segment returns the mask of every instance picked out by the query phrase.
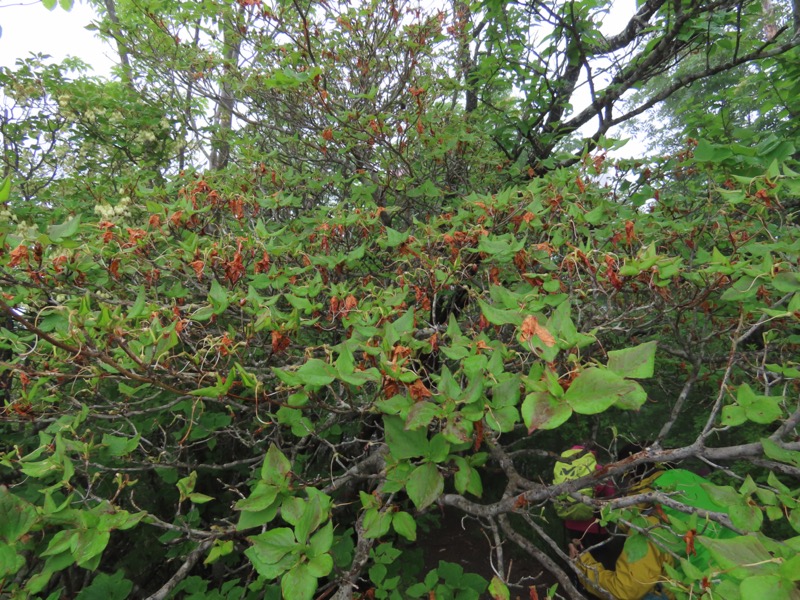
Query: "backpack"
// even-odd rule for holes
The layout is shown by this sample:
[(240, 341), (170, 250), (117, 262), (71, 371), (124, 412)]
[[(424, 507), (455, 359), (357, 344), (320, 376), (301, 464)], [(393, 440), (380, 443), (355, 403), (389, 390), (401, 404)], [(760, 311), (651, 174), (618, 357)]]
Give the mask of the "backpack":
[[(594, 454), (582, 447), (567, 449), (561, 454), (562, 460), (555, 462), (553, 481), (555, 485), (574, 480), (594, 473), (597, 467), (597, 462)], [(578, 501), (566, 493), (557, 497), (554, 501), (554, 506), (557, 514), (562, 520), (585, 521), (591, 521), (595, 519), (594, 509)], [(579, 493), (593, 498), (595, 490), (591, 487), (580, 489)]]

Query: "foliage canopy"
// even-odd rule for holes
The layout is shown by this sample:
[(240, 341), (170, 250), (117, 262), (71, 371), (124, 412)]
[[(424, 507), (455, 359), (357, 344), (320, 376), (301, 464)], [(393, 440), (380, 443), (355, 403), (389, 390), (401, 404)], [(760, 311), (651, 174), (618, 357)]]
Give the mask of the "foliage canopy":
[[(120, 67), (113, 81), (91, 78), (77, 60), (55, 66), (36, 56), (0, 73), (6, 96), (0, 230), (0, 595), (16, 598), (311, 598), (506, 597), (533, 583), (508, 577), (515, 555), (537, 560), (560, 585), (549, 594), (580, 598), (570, 579), (551, 501), (566, 493), (599, 509), (604, 522), (637, 525), (638, 511), (632, 498), (592, 499), (576, 493), (604, 478), (617, 478), (644, 462), (680, 462), (709, 469), (707, 493), (728, 511), (703, 513), (658, 495), (678, 515), (673, 532), (704, 547), (712, 559), (703, 569), (684, 560), (690, 545), (669, 547), (676, 560), (665, 576), (678, 597), (795, 598), (800, 544), (798, 320), (800, 316), (799, 170), (791, 98), (800, 86), (797, 7), (728, 0), (641, 3), (623, 30), (612, 36), (598, 26), (610, 6), (606, 2), (453, 3), (445, 11), (392, 2), (161, 3), (105, 0), (95, 27), (116, 46)], [(422, 528), (436, 527), (437, 506), (469, 517), (492, 537), (492, 582), (445, 561), (425, 574), (414, 550)], [(655, 158), (613, 159), (608, 131), (666, 100), (670, 130), (686, 133)], [(589, 441), (606, 453), (606, 470), (554, 486), (547, 475), (562, 449)], [(615, 461), (615, 447), (624, 440), (653, 441), (632, 459)], [(748, 108), (728, 82), (734, 75), (765, 104)], [(720, 541), (703, 536), (705, 518), (739, 534)], [(712, 91), (724, 111), (703, 110)]]

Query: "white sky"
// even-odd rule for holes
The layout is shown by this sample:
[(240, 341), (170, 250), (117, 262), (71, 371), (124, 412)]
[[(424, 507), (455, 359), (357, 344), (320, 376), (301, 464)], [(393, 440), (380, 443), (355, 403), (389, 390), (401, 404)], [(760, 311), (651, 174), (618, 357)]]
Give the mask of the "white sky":
[[(113, 48), (101, 41), (94, 32), (86, 29), (95, 17), (94, 10), (84, 1), (76, 0), (69, 13), (58, 6), (50, 12), (41, 4), (41, 0), (0, 0), (0, 25), (3, 33), (0, 37), (0, 67), (13, 67), (16, 60), (34, 53), (42, 53), (51, 56), (54, 62), (59, 62), (68, 56), (78, 57), (91, 66), (93, 75), (108, 76), (117, 60)], [(603, 24), (603, 29), (606, 34), (619, 32), (635, 9), (634, 0), (613, 0), (612, 7)], [(624, 148), (613, 153), (617, 157), (643, 155), (643, 145), (632, 139)], [(595, 123), (591, 122), (585, 129), (589, 135)]]
[(0, 66), (13, 67), (16, 60), (34, 53), (41, 53), (51, 55), (56, 63), (68, 56), (74, 56), (82, 59), (92, 66), (96, 75), (108, 75), (114, 63), (111, 51), (93, 32), (84, 29), (94, 18), (93, 9), (85, 3), (81, 4), (76, 1), (71, 11), (67, 12), (57, 6), (52, 12), (43, 7), (40, 0), (0, 0), (0, 25), (2, 32), (0, 39)]

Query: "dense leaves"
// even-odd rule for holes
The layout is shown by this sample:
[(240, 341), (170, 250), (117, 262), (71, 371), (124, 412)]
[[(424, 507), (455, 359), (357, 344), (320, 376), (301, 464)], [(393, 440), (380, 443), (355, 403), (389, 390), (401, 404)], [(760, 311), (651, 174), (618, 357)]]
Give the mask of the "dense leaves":
[[(800, 312), (799, 239), (793, 211), (800, 189), (793, 136), (735, 140), (686, 138), (673, 156), (642, 162), (612, 159), (599, 135), (582, 150), (569, 137), (579, 122), (563, 120), (580, 71), (605, 44), (625, 48), (623, 37), (602, 38), (589, 26), (604, 6), (518, 7), (488, 2), (474, 14), (457, 2), (451, 15), (398, 5), (277, 4), (179, 5), (162, 14), (143, 4), (111, 3), (98, 27), (118, 42), (121, 81), (90, 80), (35, 58), (1, 74), (12, 104), (3, 128), (8, 176), (0, 187), (0, 316), (0, 592), (11, 597), (407, 598), (546, 593), (508, 576), (516, 551), (540, 562), (559, 581), (558, 594), (577, 597), (549, 500), (622, 475), (644, 461), (680, 462), (709, 469), (708, 494), (728, 510), (700, 515), (663, 494), (658, 499), (676, 510), (675, 535), (656, 538), (676, 556), (667, 584), (682, 598), (706, 589), (725, 598), (747, 598), (769, 589), (796, 598), (796, 552), (800, 544), (797, 329)], [(635, 83), (647, 83), (666, 65), (710, 44), (712, 33), (734, 43), (760, 18), (751, 5), (677, 7), (655, 2), (638, 9), (653, 28), (625, 33), (638, 50), (615, 61), (618, 72), (592, 105), (598, 115)], [(440, 508), (478, 519), (493, 542), (491, 582), (444, 561), (424, 567), (415, 546), (421, 532), (436, 529)], [(548, 473), (562, 449), (589, 439), (607, 454), (608, 467), (588, 478), (551, 486)], [(609, 522), (645, 524), (629, 497), (594, 501)], [(653, 442), (641, 454), (616, 462), (615, 447), (630, 439)], [(703, 535), (702, 519), (721, 522), (738, 536), (717, 540)], [(762, 43), (763, 52), (792, 52), (788, 31)], [(550, 24), (549, 41), (524, 44), (525, 32)], [(701, 547), (713, 558), (701, 569), (684, 558)], [(627, 542), (631, 553), (646, 547), (646, 524)], [(540, 53), (544, 67), (537, 79), (522, 67)], [(486, 42), (503, 53), (468, 53)], [(207, 149), (211, 168), (199, 169), (200, 149)]]

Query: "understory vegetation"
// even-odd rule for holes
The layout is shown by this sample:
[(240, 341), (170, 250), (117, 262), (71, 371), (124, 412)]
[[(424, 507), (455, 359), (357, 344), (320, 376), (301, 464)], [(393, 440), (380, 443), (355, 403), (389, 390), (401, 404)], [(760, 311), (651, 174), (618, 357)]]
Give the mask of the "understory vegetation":
[[(800, 598), (800, 360), (800, 173), (796, 98), (800, 97), (800, 10), (796, 4), (742, 0), (644, 0), (607, 26), (611, 2), (460, 2), (434, 7), (393, 2), (296, 0), (181, 3), (110, 0), (96, 3), (96, 30), (119, 56), (113, 77), (94, 78), (77, 58), (57, 65), (37, 55), (0, 71), (5, 102), (0, 210), (0, 598), (198, 598), (581, 598), (552, 501), (567, 492), (595, 507), (605, 524), (636, 522), (637, 507), (623, 496), (595, 500), (576, 492), (650, 462), (678, 464), (705, 474), (709, 493), (729, 512), (701, 514), (686, 505), (666, 584), (678, 598)], [(435, 532), (445, 510), (490, 539), (490, 579), (450, 563), (424, 566), (416, 543), (423, 530)], [(605, 468), (591, 476), (554, 486), (551, 469), (562, 449), (591, 443)], [(511, 562), (540, 564), (548, 579), (509, 578)], [(688, 564), (689, 542), (708, 547), (712, 559), (704, 570)], [(640, 157), (618, 158), (633, 134), (652, 144)], [(708, 518), (739, 534), (723, 541), (703, 537)], [(630, 459), (617, 460), (617, 449), (634, 440), (648, 446)], [(649, 533), (634, 526), (632, 546)]]

